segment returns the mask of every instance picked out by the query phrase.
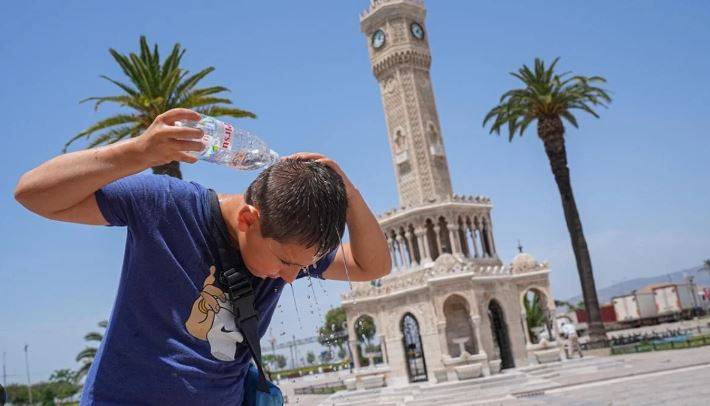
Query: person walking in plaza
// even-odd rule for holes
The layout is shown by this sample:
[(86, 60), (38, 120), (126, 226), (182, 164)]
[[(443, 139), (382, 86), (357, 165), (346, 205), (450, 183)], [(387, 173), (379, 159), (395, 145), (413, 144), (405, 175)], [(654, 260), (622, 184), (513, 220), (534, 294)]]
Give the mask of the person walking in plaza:
[(568, 322), (564, 322), (561, 327), (562, 333), (565, 338), (565, 346), (564, 344), (566, 358), (570, 359), (576, 351), (581, 359), (583, 356), (582, 350), (579, 342), (579, 338), (574, 324)]

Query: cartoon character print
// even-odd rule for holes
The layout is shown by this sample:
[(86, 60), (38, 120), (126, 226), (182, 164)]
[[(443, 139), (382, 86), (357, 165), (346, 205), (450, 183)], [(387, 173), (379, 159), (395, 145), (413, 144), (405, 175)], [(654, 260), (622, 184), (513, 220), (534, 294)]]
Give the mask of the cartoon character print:
[(237, 343), (242, 343), (244, 339), (243, 335), (235, 325), (234, 318), (230, 305), (224, 292), (215, 285), (215, 266), (211, 266), (208, 275), (203, 284), (203, 290), (193, 304), (189, 317), (185, 324), (187, 330), (193, 337), (209, 342), (211, 353), (216, 359), (223, 361), (233, 361)]

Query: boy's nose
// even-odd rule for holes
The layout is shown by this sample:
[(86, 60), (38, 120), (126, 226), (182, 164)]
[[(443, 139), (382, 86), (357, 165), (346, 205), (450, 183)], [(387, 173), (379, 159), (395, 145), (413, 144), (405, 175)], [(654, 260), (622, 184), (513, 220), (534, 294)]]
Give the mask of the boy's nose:
[(286, 281), (287, 283), (291, 283), (295, 280), (299, 273), (300, 269), (286, 268), (287, 269), (282, 269), (280, 273), (280, 277)]

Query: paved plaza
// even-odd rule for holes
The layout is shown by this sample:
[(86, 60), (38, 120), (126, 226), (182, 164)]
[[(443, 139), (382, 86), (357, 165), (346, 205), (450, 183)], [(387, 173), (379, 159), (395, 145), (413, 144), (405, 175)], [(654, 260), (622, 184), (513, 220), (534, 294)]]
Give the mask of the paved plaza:
[(653, 352), (620, 356), (588, 355), (583, 359), (577, 359), (544, 365), (537, 365), (509, 370), (497, 375), (465, 381), (436, 384), (429, 383), (351, 392), (344, 391), (331, 395), (290, 397), (289, 405), (315, 406), (366, 405), (411, 406), (446, 405), (458, 406), (469, 405), (658, 405), (710, 405), (710, 346), (692, 349)]
[(606, 380), (594, 383), (577, 385), (570, 387), (547, 391), (542, 395), (524, 399), (511, 399), (494, 402), (486, 402), (490, 405), (572, 405), (581, 406), (604, 405), (706, 405), (710, 403), (710, 363), (701, 366), (687, 367), (677, 370), (664, 371), (636, 376)]

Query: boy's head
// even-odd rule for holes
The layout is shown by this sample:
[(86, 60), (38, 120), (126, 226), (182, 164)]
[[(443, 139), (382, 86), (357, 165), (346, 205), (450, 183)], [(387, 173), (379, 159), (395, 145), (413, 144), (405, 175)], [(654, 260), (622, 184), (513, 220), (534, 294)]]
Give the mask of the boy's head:
[(247, 189), (244, 197), (247, 205), (238, 213), (238, 226), (244, 235), (244, 241), (239, 241), (245, 263), (257, 277), (281, 277), (288, 282), (294, 280), (300, 269), (311, 264), (324, 255), (338, 247), (345, 228), (347, 197), (342, 179), (336, 172), (322, 164), (302, 159), (287, 159), (278, 162), (260, 173)]

